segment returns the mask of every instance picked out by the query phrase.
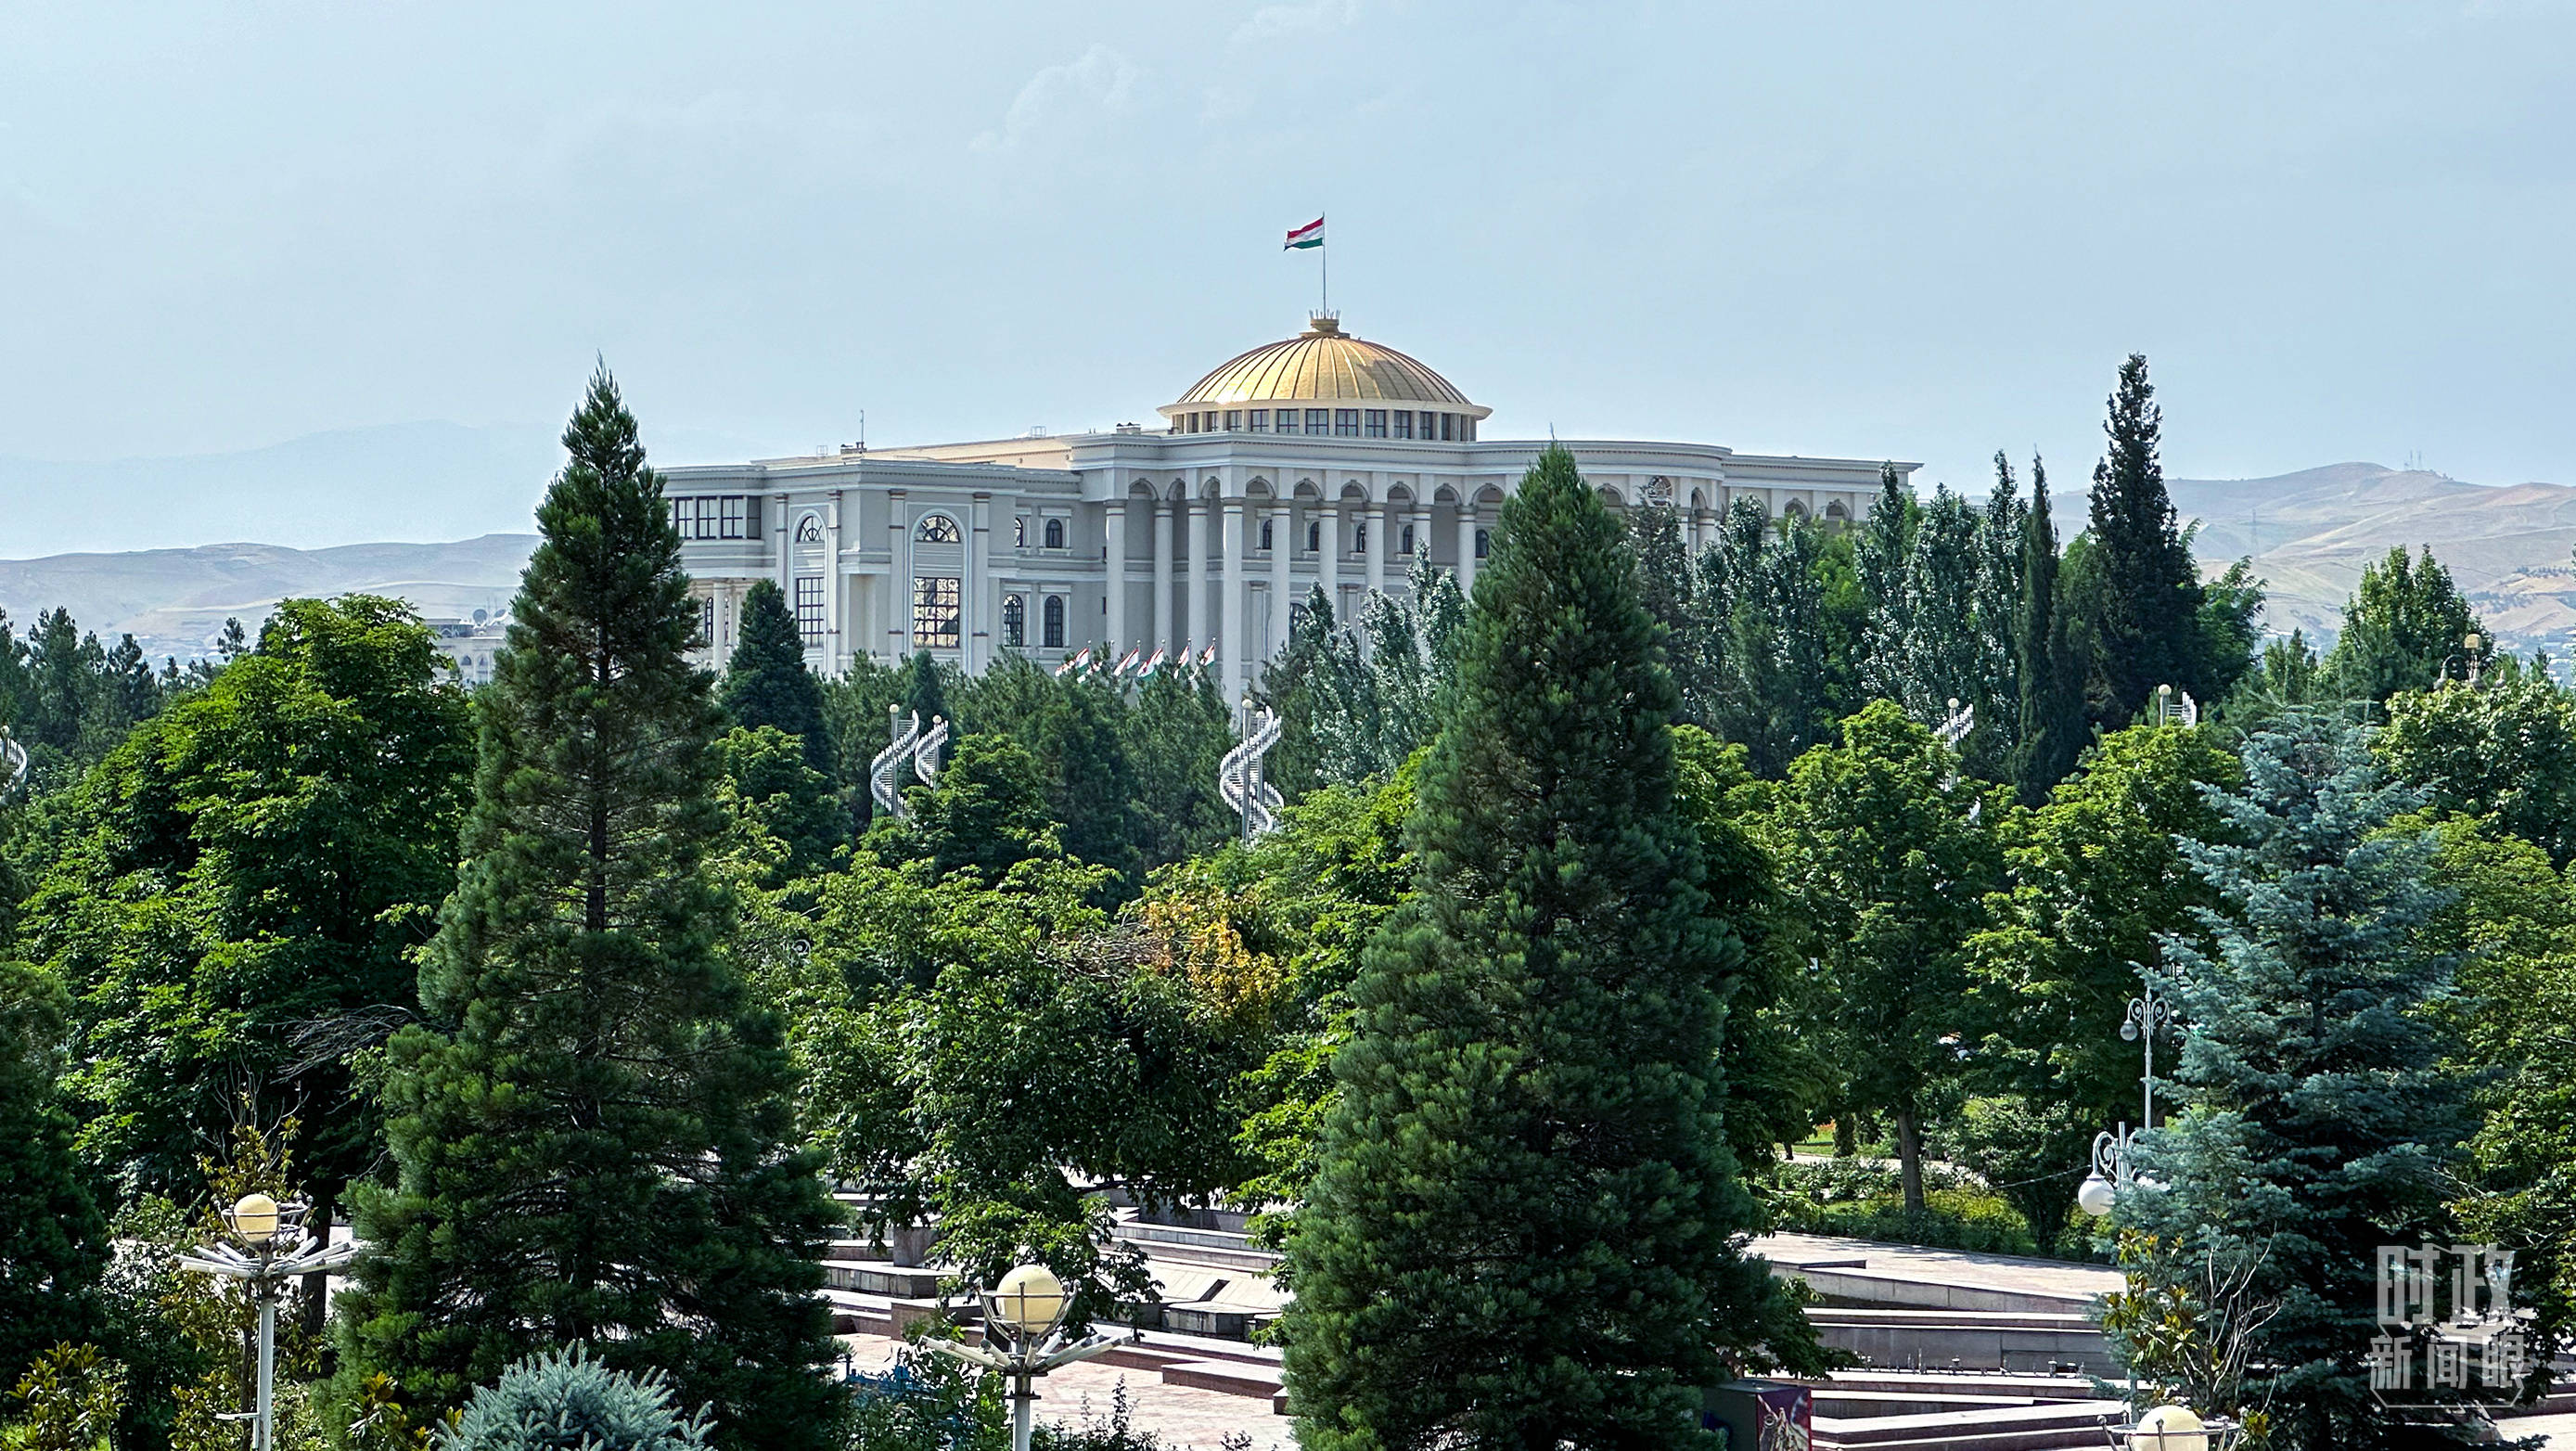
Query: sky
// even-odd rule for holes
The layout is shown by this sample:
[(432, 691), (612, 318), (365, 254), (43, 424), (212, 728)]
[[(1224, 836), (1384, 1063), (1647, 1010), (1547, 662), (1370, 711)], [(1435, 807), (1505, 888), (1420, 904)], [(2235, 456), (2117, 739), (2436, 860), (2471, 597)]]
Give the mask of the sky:
[[(2150, 356), (2175, 476), (2249, 478), (2347, 459), (2420, 464), (2479, 482), (2575, 481), (2576, 3), (1671, 3), (1346, 0), (854, 5), (261, 0), (245, 4), (0, 3), (0, 274), (9, 278), (0, 391), (0, 458), (75, 461), (238, 452), (336, 430), (434, 421), (516, 432), (556, 426), (605, 357), (665, 463), (801, 452), (862, 436), (877, 446), (1142, 421), (1232, 353), (1300, 329), (1317, 293), (1314, 255), (1280, 250), (1285, 229), (1327, 213), (1333, 302), (1349, 330), (1412, 352), (1495, 412), (1486, 437), (1677, 437), (1756, 451), (1921, 460), (1930, 479), (1982, 492), (1998, 447), (2078, 486), (2098, 455), (2102, 400), (2125, 353)], [(403, 526), (392, 485), (353, 484), (334, 519), (272, 520), (246, 485), (233, 538), (366, 539)], [(58, 530), (10, 538), (0, 481), (0, 556), (39, 553)], [(491, 529), (528, 527), (516, 504), (494, 504)]]

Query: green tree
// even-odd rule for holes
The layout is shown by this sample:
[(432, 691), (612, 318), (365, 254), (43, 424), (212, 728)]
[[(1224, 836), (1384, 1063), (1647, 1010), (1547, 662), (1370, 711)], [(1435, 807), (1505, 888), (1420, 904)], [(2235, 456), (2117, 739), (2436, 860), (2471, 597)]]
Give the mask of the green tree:
[(2022, 804), (2036, 807), (2073, 768), (2087, 734), (2083, 705), (2083, 668), (2068, 632), (2068, 619), (2060, 601), (2059, 546), (2051, 516), (2044, 463), (2035, 455), (2032, 464), (2032, 500), (2024, 518), (2020, 565), (2020, 599), (2015, 618), (2014, 648), (2018, 689), (2018, 722), (2011, 774)]
[(1977, 724), (1961, 748), (1973, 771), (1989, 779), (2009, 781), (2019, 738), (2021, 685), (2017, 634), (2022, 594), (2022, 556), (2027, 543), (2029, 507), (2021, 503), (2008, 458), (1999, 450), (1995, 456), (1996, 482), (1976, 521), (1976, 570), (1969, 622), (1979, 668), (1973, 698), (1977, 703)]
[(1741, 950), (1709, 906), (1696, 835), (1678, 810), (1669, 718), (1675, 701), (1617, 524), (1562, 448), (1549, 448), (1505, 505), (1497, 549), (1479, 581), (1450, 718), (1430, 752), (1409, 837), (1420, 871), (1416, 893), (1379, 934), (1353, 995), (1359, 1022), (1334, 1063), (1344, 1096), (1328, 1122), (1313, 1190), (1289, 1249), (1297, 1291), (1288, 1326), (1289, 1385), (1301, 1443), (1315, 1451), (1475, 1442), (1679, 1444), (1693, 1437), (1698, 1392), (1729, 1355), (1759, 1361), (1775, 1292), (1735, 1238), (1753, 1215), (1725, 1145), (1717, 1077), (1725, 999)]
[(2447, 571), (2426, 546), (2419, 560), (2411, 560), (2401, 546), (2365, 570), (2344, 610), (2342, 630), (2324, 664), (2339, 692), (2348, 698), (2384, 702), (2399, 691), (2426, 689), (2445, 675), (2462, 678), (2472, 657), (2482, 664), (2487, 647), (2472, 652), (2463, 645), (2467, 636), (2483, 628)]
[(2560, 868), (2576, 860), (2576, 696), (2541, 669), (2525, 669), (2509, 659), (2476, 690), (2455, 684), (2438, 689), (2401, 691), (2385, 699), (2387, 726), (2372, 739), (2380, 760), (2395, 778), (2425, 793), (2428, 804), (2446, 812), (2493, 816), (2500, 828), (2542, 848)]
[(2001, 815), (2005, 802), (1957, 778), (1957, 760), (1893, 702), (1879, 701), (1843, 723), (1841, 742), (1817, 747), (1795, 761), (1765, 828), (1784, 890), (1802, 906), (1800, 927), (1829, 984), (1829, 1047), (1841, 1057), (1850, 1108), (1888, 1114), (1895, 1129), (1906, 1208), (1923, 1210), (1922, 1129), (1938, 1088), (1956, 1076), (1957, 1054), (1948, 1040), (1965, 1028), (1961, 997), (1967, 985), (1967, 941), (1983, 924), (1981, 896), (1998, 880), (2000, 860), (1988, 813)]
[(481, 758), (461, 877), (421, 972), (427, 1023), (407, 1028), (391, 1043), (388, 1138), (397, 1181), (360, 1194), (359, 1233), (378, 1249), (359, 1263), (341, 1315), (343, 1405), (369, 1371), (392, 1375), (408, 1404), (442, 1413), (528, 1350), (584, 1340), (615, 1368), (665, 1370), (685, 1401), (715, 1405), (721, 1445), (823, 1445), (836, 1392), (816, 1373), (831, 1351), (816, 1259), (833, 1214), (810, 1155), (792, 1149), (787, 1067), (775, 1019), (751, 1006), (723, 951), (734, 908), (702, 866), (724, 829), (710, 745), (720, 723), (708, 675), (687, 663), (697, 621), (662, 494), (611, 379), (602, 370), (563, 436), (569, 458), (537, 513), (540, 532), (492, 684), (481, 693)]
[(667, 1379), (655, 1370), (638, 1376), (611, 1369), (578, 1344), (558, 1352), (540, 1352), (510, 1364), (493, 1384), (477, 1391), (454, 1424), (441, 1429), (434, 1440), (439, 1451), (700, 1451), (709, 1445), (709, 1417), (703, 1408), (691, 1417), (675, 1404)]
[(434, 905), (453, 884), (454, 841), (471, 761), (467, 708), (428, 632), (400, 601), (353, 595), (336, 601), (283, 600), (250, 652), (114, 750), (67, 797), (61, 846), (31, 900), (29, 945), (75, 995), (82, 1064), (68, 1082), (84, 1121), (84, 1151), (132, 1189), (193, 1196), (201, 1145), (229, 1129), (234, 1093), (247, 1087), (271, 1115), (292, 1111), (306, 1123), (307, 1188), (325, 1219), (380, 1152), (380, 1117), (359, 1071), (364, 1056), (416, 1002), (412, 954), (430, 935)]
[(49, 978), (21, 964), (0, 960), (0, 1383), (15, 1384), (49, 1345), (97, 1341), (105, 1325), (100, 1285), (109, 1261), (108, 1227), (72, 1148), (73, 1122), (59, 1103), (54, 1084), (69, 1016), (67, 996)]
[(769, 579), (755, 581), (744, 595), (736, 644), (723, 677), (719, 700), (735, 724), (744, 728), (774, 727), (800, 740), (808, 766), (827, 771), (834, 756), (824, 714), (822, 688), (804, 662), (804, 643), (781, 588)]
[[(1217, 765), (1236, 742), (1230, 714), (1214, 683), (1202, 675), (1160, 670), (1138, 687), (1118, 723), (1122, 753), (1134, 769), (1132, 823), (1136, 859), (1146, 871), (1217, 848), (1233, 833), (1237, 822), (1215, 790)], [(1287, 726), (1301, 717), (1295, 701), (1276, 706), (1283, 711), (1283, 740), (1265, 763), (1265, 770), (1284, 774), (1278, 784), (1284, 795), (1292, 795), (1298, 771), (1292, 761), (1282, 761)], [(1306, 784), (1312, 784), (1311, 766), (1307, 767)]]
[[(2180, 839), (2214, 840), (2220, 824), (2204, 795), (2236, 781), (2236, 761), (2198, 731), (2138, 725), (2106, 736), (2039, 809), (2003, 818), (2005, 882), (1987, 904), (1988, 925), (1970, 939), (1973, 1002), (1982, 1031), (1977, 1077), (1989, 1092), (2016, 1096), (2025, 1107), (2005, 1141), (2044, 1140), (2039, 1154), (2059, 1166), (2078, 1162), (2093, 1134), (2139, 1117), (2140, 1052), (2119, 1036), (2127, 1008), (2166, 934), (2198, 932), (2198, 914), (2216, 904), (2215, 894), (2180, 851)], [(2042, 1251), (2051, 1249), (2078, 1187), (2070, 1177), (2032, 1176), (2015, 1193)]]
[(2191, 1027), (2174, 1077), (2184, 1112), (2145, 1138), (2142, 1168), (2169, 1188), (2124, 1194), (2117, 1215), (2193, 1258), (2251, 1265), (2255, 1290), (2281, 1307), (2252, 1343), (2253, 1398), (2269, 1403), (2276, 1445), (2294, 1451), (2375, 1446), (2387, 1428), (2361, 1362), (2374, 1334), (2375, 1245), (2437, 1236), (2449, 1228), (2442, 1209), (2469, 1128), (2460, 1081), (2443, 1064), (2453, 965), (2424, 940), (2444, 895), (2431, 879), (2435, 841), (2428, 831), (2381, 829), (2411, 800), (2372, 764), (2361, 729), (2296, 712), (2246, 743), (2243, 787), (2214, 800), (2226, 828), (2220, 841), (2186, 843), (2183, 850), (2225, 904), (2202, 919), (2210, 943), (2169, 936), (2156, 979)]
[(2107, 450), (2094, 472), (2090, 500), (2091, 584), (2081, 600), (2087, 611), (2081, 623), (2092, 639), (2088, 706), (2094, 724), (2111, 730), (2126, 724), (2145, 706), (2158, 684), (2172, 684), (2214, 701), (2218, 693), (2193, 673), (2203, 592), (2187, 540), (2179, 528), (2159, 460), (2161, 420), (2143, 355), (2133, 354), (2122, 364), (2105, 423)]
[(917, 652), (904, 664), (898, 699), (908, 714), (917, 716), (925, 731), (936, 718), (954, 718), (948, 702), (950, 682), (947, 672), (925, 648)]
[(884, 855), (926, 860), (939, 875), (970, 868), (986, 886), (997, 884), (1014, 865), (1036, 857), (1061, 854), (1054, 835), (1056, 824), (1046, 805), (1046, 783), (1037, 760), (1014, 740), (1000, 735), (976, 734), (959, 741), (935, 788), (912, 787), (913, 816), (879, 826), (877, 840)]
[(1710, 604), (1685, 543), (1677, 507), (1648, 502), (1627, 511), (1626, 522), (1638, 566), (1640, 599), (1651, 617), (1665, 629), (1665, 659), (1680, 699), (1679, 718), (1706, 727), (1714, 723), (1719, 692), (1716, 655), (1721, 646), (1717, 623), (1710, 615)]
[(1920, 508), (1891, 463), (1882, 466), (1880, 493), (1856, 535), (1854, 565), (1863, 617), (1859, 649), (1859, 685), (1872, 698), (1904, 699), (1912, 593), (1905, 587)]
[(713, 749), (719, 775), (716, 797), (732, 827), (727, 851), (750, 871), (751, 882), (774, 890), (823, 870), (846, 839), (847, 815), (832, 794), (828, 778), (810, 765), (804, 742), (773, 725), (734, 729), (715, 740)]

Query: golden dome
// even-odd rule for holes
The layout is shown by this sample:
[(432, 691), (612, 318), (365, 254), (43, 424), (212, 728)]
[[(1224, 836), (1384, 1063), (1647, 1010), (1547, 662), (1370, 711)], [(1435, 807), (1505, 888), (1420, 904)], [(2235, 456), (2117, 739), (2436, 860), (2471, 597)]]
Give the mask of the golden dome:
[(1317, 315), (1303, 334), (1244, 352), (1208, 373), (1176, 403), (1157, 410), (1169, 418), (1210, 404), (1233, 405), (1315, 400), (1432, 405), (1482, 418), (1491, 411), (1474, 405), (1443, 377), (1419, 361), (1396, 350), (1342, 332), (1337, 316)]

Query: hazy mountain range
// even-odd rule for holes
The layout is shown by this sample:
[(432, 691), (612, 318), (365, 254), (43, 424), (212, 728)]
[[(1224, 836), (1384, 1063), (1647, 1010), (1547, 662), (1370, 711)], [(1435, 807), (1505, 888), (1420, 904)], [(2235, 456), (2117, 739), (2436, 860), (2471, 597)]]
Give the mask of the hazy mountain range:
[[(2395, 546), (2431, 545), (2499, 636), (2518, 651), (2544, 646), (2564, 658), (2576, 628), (2576, 488), (2539, 482), (2497, 487), (2366, 463), (2343, 463), (2260, 480), (2172, 480), (2177, 510), (2201, 521), (2196, 550), (2212, 572), (2247, 554), (2268, 586), (2267, 628), (2328, 639), (2360, 570)], [(553, 463), (555, 445), (539, 433), (426, 424), (319, 436), (258, 453), (93, 465), (39, 464), (0, 458), (0, 516), (13, 524), (9, 538), (60, 536), (56, 528), (15, 528), (56, 513), (59, 523), (167, 538), (253, 532), (288, 539), (342, 536), (357, 521), (391, 520), (433, 536), (443, 520), (489, 522), (527, 517)], [(243, 543), (0, 559), (0, 607), (17, 623), (58, 605), (106, 639), (131, 631), (154, 657), (200, 655), (229, 616), (254, 628), (278, 598), (363, 591), (404, 597), (429, 616), (466, 617), (507, 604), (535, 537), (521, 533), (488, 533), (454, 542), (349, 544), (314, 549)], [(2083, 494), (2053, 496), (2062, 534), (2070, 536), (2084, 524)]]

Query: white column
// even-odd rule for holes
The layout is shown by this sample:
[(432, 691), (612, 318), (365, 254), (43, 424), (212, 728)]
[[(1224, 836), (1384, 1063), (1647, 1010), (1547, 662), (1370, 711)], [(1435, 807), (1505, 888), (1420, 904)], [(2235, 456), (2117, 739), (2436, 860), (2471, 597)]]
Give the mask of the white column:
[(1474, 548), (1479, 512), (1472, 501), (1462, 499), (1458, 509), (1457, 578), (1462, 592), (1472, 593), (1476, 567)]
[(824, 509), (824, 637), (823, 674), (835, 677), (846, 670), (846, 656), (843, 598), (847, 586), (841, 575), (842, 533), (842, 491), (835, 489), (829, 496)]
[(777, 542), (777, 582), (783, 594), (788, 595), (791, 609), (793, 604), (792, 589), (792, 573), (794, 521), (789, 515), (789, 496), (783, 492), (772, 496), (777, 520), (775, 535)]
[(1341, 523), (1337, 505), (1328, 501), (1319, 507), (1320, 537), (1317, 565), (1319, 587), (1334, 613), (1336, 626), (1340, 625), (1339, 568), (1342, 543), (1340, 531)]
[(1229, 709), (1240, 696), (1245, 680), (1247, 593), (1245, 546), (1245, 503), (1240, 497), (1222, 499), (1222, 598), (1219, 642), (1220, 692)]
[(1123, 500), (1112, 500), (1105, 508), (1107, 579), (1106, 614), (1107, 648), (1113, 667), (1126, 649), (1127, 571), (1125, 509)]
[(1364, 515), (1366, 530), (1364, 557), (1364, 578), (1367, 589), (1372, 592), (1383, 592), (1385, 587), (1386, 562), (1389, 545), (1386, 535), (1386, 509), (1381, 501), (1372, 498), (1367, 504)]
[(966, 671), (979, 674), (991, 661), (991, 623), (998, 615), (998, 600), (993, 598), (994, 575), (989, 558), (991, 509), (991, 494), (978, 492), (971, 496), (971, 531), (967, 536), (963, 576), (960, 589), (961, 637)]
[(1209, 615), (1206, 567), (1209, 550), (1209, 503), (1201, 498), (1184, 501), (1188, 514), (1188, 558), (1186, 564), (1186, 627), (1185, 642), (1194, 656), (1216, 640)]
[(1269, 655), (1274, 656), (1286, 648), (1291, 628), (1292, 584), (1291, 566), (1297, 540), (1293, 505), (1283, 501), (1271, 511), (1273, 542), (1271, 565), (1272, 624)]
[(909, 565), (909, 533), (905, 520), (905, 490), (888, 490), (888, 645), (895, 662), (900, 663), (911, 654), (911, 571)]
[(1171, 502), (1158, 499), (1154, 505), (1153, 570), (1154, 648), (1168, 651), (1175, 648), (1174, 623), (1174, 556), (1175, 536)]

